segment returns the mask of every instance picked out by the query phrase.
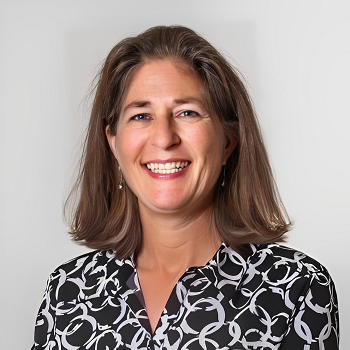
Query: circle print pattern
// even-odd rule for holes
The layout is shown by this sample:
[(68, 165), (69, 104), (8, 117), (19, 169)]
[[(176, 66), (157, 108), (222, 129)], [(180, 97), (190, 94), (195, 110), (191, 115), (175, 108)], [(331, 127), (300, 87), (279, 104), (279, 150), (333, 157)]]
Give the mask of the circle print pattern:
[(338, 316), (337, 299), (334, 284), (326, 269), (315, 260), (298, 251), (276, 244), (251, 245), (252, 253), (246, 261), (236, 252), (223, 244), (214, 256), (205, 266), (189, 268), (177, 282), (162, 313), (154, 333), (152, 333), (135, 267), (131, 259), (121, 259), (112, 251), (95, 251), (76, 258), (60, 266), (50, 275), (37, 319), (35, 330), (35, 339), (32, 350), (84, 349), (88, 350), (113, 349), (195, 350), (202, 349), (213, 350), (246, 349), (313, 350), (320, 349), (333, 350), (338, 349)]

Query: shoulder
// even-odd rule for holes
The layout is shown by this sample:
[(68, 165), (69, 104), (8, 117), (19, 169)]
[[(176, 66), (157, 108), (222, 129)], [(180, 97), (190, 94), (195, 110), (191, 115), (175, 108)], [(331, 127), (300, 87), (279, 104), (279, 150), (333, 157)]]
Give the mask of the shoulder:
[(70, 273), (88, 269), (92, 269), (97, 266), (102, 266), (107, 267), (111, 265), (121, 266), (126, 262), (127, 264), (129, 260), (125, 260), (120, 257), (115, 251), (109, 250), (95, 250), (71, 259), (65, 262), (56, 268), (55, 271), (61, 270)]
[(99, 296), (102, 294), (109, 294), (113, 295), (125, 288), (126, 282), (134, 270), (134, 268), (130, 259), (123, 259), (117, 255), (115, 251), (93, 251), (79, 256), (64, 263), (56, 268), (49, 278), (47, 292), (51, 293), (51, 300), (67, 302), (75, 300), (81, 300), (88, 299)]
[(247, 269), (244, 284), (248, 284), (256, 282), (261, 283), (275, 293), (288, 293), (288, 297), (293, 298), (295, 303), (302, 296), (313, 294), (316, 298), (317, 294), (327, 296), (325, 302), (331, 298), (336, 304), (336, 296), (334, 283), (328, 271), (321, 263), (304, 253), (294, 249), (275, 243), (269, 243), (267, 244), (251, 245), (253, 252), (247, 261)]
[(263, 267), (267, 269), (272, 268), (276, 268), (279, 266), (285, 266), (301, 272), (313, 274), (315, 273), (327, 271), (323, 265), (313, 258), (302, 252), (286, 246), (276, 243), (267, 243), (265, 244), (255, 244), (251, 245), (253, 251), (252, 255), (248, 259), (248, 264), (250, 265)]

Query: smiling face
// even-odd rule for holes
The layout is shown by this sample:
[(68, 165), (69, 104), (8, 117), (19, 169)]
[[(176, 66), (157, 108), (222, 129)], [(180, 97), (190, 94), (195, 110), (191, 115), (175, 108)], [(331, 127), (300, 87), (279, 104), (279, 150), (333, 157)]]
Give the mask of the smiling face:
[(126, 182), (139, 201), (140, 209), (144, 207), (157, 212), (182, 211), (188, 213), (211, 205), (213, 201), (214, 188), (223, 166), (235, 147), (235, 141), (227, 142), (220, 124), (214, 116), (210, 116), (204, 105), (203, 83), (188, 69), (180, 69), (168, 60), (149, 61), (137, 71), (133, 79), (121, 110), (117, 127), (116, 135), (112, 135), (107, 131), (107, 137), (112, 151), (117, 159)]

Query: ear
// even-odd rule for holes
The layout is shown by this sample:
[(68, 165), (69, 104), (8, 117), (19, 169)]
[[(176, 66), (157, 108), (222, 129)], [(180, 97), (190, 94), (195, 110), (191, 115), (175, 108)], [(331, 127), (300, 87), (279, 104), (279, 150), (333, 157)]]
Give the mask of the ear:
[(110, 126), (108, 125), (105, 130), (106, 135), (109, 145), (110, 148), (113, 154), (118, 161), (118, 154), (116, 146), (116, 135), (114, 135), (111, 133)]
[(238, 138), (234, 136), (230, 135), (230, 136), (226, 138), (226, 144), (224, 149), (223, 160), (223, 165), (225, 165), (228, 159), (231, 155), (237, 146), (238, 144)]

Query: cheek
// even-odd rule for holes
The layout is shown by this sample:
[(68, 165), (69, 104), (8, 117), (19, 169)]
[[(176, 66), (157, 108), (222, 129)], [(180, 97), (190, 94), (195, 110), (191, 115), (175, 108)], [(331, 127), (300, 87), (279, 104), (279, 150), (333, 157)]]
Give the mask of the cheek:
[(188, 134), (188, 139), (191, 144), (195, 152), (205, 158), (212, 163), (216, 163), (221, 164), (222, 159), (223, 155), (224, 145), (224, 135), (219, 130), (215, 130), (212, 126), (211, 128), (200, 128), (192, 133)]
[(137, 157), (140, 153), (143, 144), (142, 131), (141, 133), (137, 131), (133, 130), (127, 130), (121, 131), (117, 134), (117, 139), (116, 148), (120, 164), (126, 164), (131, 161), (133, 162)]

